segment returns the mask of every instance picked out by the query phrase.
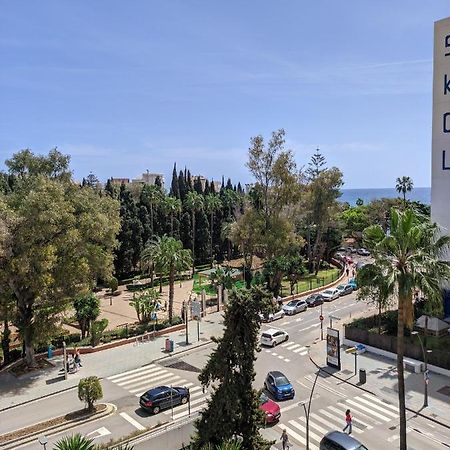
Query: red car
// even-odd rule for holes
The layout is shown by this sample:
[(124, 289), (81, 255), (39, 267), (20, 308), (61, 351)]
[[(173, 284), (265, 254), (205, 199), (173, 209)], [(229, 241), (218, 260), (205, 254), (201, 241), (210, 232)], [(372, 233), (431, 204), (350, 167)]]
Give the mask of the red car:
[(273, 423), (279, 420), (281, 416), (280, 408), (278, 404), (273, 401), (265, 394), (261, 392), (260, 401), (260, 409), (264, 412), (265, 416), (265, 423)]

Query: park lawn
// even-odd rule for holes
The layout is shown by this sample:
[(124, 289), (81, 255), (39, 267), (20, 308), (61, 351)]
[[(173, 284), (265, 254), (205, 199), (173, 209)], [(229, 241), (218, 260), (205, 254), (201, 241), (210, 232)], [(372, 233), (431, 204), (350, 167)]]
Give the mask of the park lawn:
[[(300, 293), (326, 285), (331, 283), (339, 277), (340, 273), (339, 269), (335, 268), (320, 270), (317, 275), (312, 274), (308, 274), (304, 276), (298, 281), (297, 285), (298, 291), (296, 288), (295, 293)], [(207, 280), (203, 278), (201, 286), (199, 283), (199, 277), (196, 273), (194, 277), (193, 291), (199, 295), (204, 289), (207, 295), (216, 295), (216, 291), (212, 284)], [(290, 285), (289, 281), (285, 279), (282, 284), (282, 296), (290, 295)], [(233, 285), (238, 289), (243, 288), (245, 283), (241, 280), (237, 280)]]
[[(297, 282), (297, 286), (293, 293), (300, 293), (308, 291), (312, 289), (318, 288), (331, 283), (339, 277), (340, 273), (339, 269), (335, 268), (320, 270), (317, 275), (313, 274), (309, 274), (305, 275)], [(288, 279), (284, 279), (282, 283), (282, 296), (290, 295), (290, 284)]]

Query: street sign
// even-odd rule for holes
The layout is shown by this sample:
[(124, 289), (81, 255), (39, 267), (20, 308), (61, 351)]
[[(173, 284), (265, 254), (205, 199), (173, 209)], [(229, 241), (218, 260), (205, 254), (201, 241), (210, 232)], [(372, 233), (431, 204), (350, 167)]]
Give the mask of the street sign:
[(151, 321), (156, 321), (157, 319), (157, 314), (156, 312), (152, 312), (151, 315)]
[(324, 320), (324, 316), (322, 315), (319, 316), (320, 321), (323, 321)]
[(201, 310), (202, 310), (200, 301), (192, 301), (191, 306), (192, 317), (197, 320), (200, 320), (201, 318)]

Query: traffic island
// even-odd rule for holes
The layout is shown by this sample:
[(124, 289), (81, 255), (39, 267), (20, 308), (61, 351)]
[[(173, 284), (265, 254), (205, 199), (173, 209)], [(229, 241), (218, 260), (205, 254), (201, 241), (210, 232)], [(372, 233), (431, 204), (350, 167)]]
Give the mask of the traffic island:
[(41, 422), (29, 426), (24, 428), (0, 435), (0, 447), (5, 449), (16, 448), (20, 443), (21, 445), (36, 439), (41, 434), (51, 435), (57, 432), (71, 428), (83, 423), (98, 419), (114, 413), (117, 409), (115, 405), (107, 403), (94, 405), (94, 411), (90, 412), (86, 409), (79, 410)]

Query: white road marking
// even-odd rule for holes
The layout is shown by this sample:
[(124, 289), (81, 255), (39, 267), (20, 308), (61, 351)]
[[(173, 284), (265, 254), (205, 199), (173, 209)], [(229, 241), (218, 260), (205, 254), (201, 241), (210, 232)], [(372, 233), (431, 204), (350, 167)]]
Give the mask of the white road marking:
[(280, 345), (282, 347), (286, 347), (292, 344), (290, 343), (292, 342), (286, 342)]
[(109, 435), (111, 433), (106, 427), (102, 427), (100, 428), (95, 430), (87, 434), (87, 436), (90, 436), (94, 434), (98, 434), (97, 435), (92, 437), (92, 439), (93, 439)]
[(392, 420), (391, 418), (374, 411), (369, 408), (349, 399), (345, 400), (345, 403), (353, 406), (358, 409), (365, 411), (367, 411), (369, 414), (374, 416), (386, 422), (388, 422)]
[[(144, 380), (136, 383), (130, 386), (125, 387), (129, 392), (133, 393), (143, 389), (143, 385), (145, 385), (150, 386), (146, 389), (148, 390), (152, 386), (159, 384), (163, 379), (165, 384), (168, 381), (172, 381), (179, 380), (182, 378), (179, 376), (175, 375), (171, 373), (166, 373), (168, 374), (161, 375), (150, 380)], [(182, 380), (184, 382), (188, 380)]]
[[(342, 429), (345, 425), (345, 418), (341, 419), (343, 420), (339, 422), (337, 417), (329, 412), (325, 410), (320, 410), (319, 413), (326, 416), (330, 419), (336, 422), (338, 421), (338, 425), (338, 427), (342, 427)], [(361, 434), (363, 431), (355, 427), (353, 427), (353, 432), (354, 430), (357, 434)], [(342, 412), (339, 413), (342, 415)], [(328, 409), (332, 409), (330, 408), (328, 407)]]
[(370, 406), (370, 407), (374, 408), (379, 411), (380, 411), (388, 416), (390, 416), (394, 418), (395, 419), (399, 417), (399, 415), (398, 414), (391, 411), (382, 406), (372, 402), (364, 398), (360, 397), (355, 397), (356, 400)]
[(279, 359), (283, 359), (284, 361), (284, 357), (281, 355), (277, 355)]
[[(374, 425), (378, 425), (382, 423), (371, 417), (366, 413), (364, 413), (361, 411), (357, 409), (352, 409), (353, 414), (355, 422), (360, 422), (365, 425), (368, 426), (367, 422), (363, 422), (360, 418), (363, 415), (364, 419), (370, 421), (370, 423)], [(328, 409), (333, 411), (340, 416), (342, 416), (343, 415), (343, 411), (332, 406), (329, 406)]]
[(301, 344), (291, 344), (290, 346), (285, 349), (290, 350), (292, 350), (298, 347), (301, 347)]
[(124, 375), (128, 375), (134, 373), (150, 370), (148, 369), (155, 367), (155, 366), (156, 365), (152, 364), (151, 365), (143, 367), (128, 371), (124, 372), (111, 376), (106, 379), (111, 380), (113, 380), (118, 378)]
[(373, 395), (366, 393), (364, 393), (363, 396), (367, 398), (384, 406), (384, 407), (392, 409), (394, 412), (398, 412), (398, 407), (397, 407), (386, 402), (373, 396)]
[(124, 377), (113, 381), (115, 383), (120, 386), (123, 386), (136, 382), (136, 380), (142, 380), (145, 378), (150, 378), (152, 379), (157, 376), (161, 374), (167, 373), (169, 371), (162, 369), (158, 368), (154, 368), (151, 372), (136, 374)]
[(290, 428), (284, 424), (277, 425), (277, 427), (281, 429), (281, 430), (286, 429), (288, 436), (293, 438), (297, 440), (299, 442), (306, 446), (306, 440), (300, 435)]
[(121, 412), (120, 415), (122, 417), (132, 425), (139, 430), (142, 431), (146, 430), (146, 428), (133, 418), (126, 413), (125, 412)]
[[(288, 423), (295, 427), (302, 432), (306, 434), (306, 429), (303, 425), (299, 423), (294, 420), (289, 420), (289, 422)], [(310, 430), (309, 431), (309, 438), (317, 442), (319, 444), (322, 438), (322, 437), (314, 433)], [(311, 441), (310, 443), (310, 448), (311, 446)]]
[(275, 352), (270, 353), (273, 355), (271, 356), (277, 356), (277, 353)]
[(285, 363), (286, 362), (290, 362), (290, 359), (286, 358), (284, 358)]
[(306, 349), (306, 354), (307, 352), (307, 348), (305, 347), (302, 347), (298, 348), (292, 351), (295, 353), (304, 352)]
[(320, 326), (320, 323), (316, 323), (318, 324), (314, 324), (308, 327), (301, 329), (297, 330), (300, 332), (304, 331)]

